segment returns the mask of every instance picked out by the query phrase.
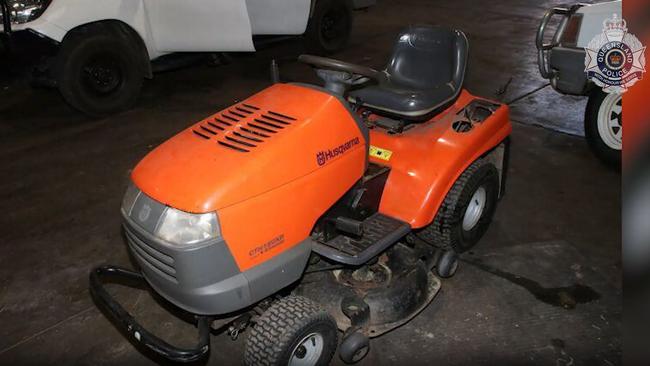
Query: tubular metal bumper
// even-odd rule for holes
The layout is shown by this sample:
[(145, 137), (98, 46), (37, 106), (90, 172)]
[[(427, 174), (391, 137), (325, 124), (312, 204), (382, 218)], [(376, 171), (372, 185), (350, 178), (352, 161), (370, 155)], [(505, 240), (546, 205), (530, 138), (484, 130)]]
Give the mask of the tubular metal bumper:
[(548, 51), (560, 44), (559, 43), (559, 38), (561, 34), (561, 29), (558, 29), (550, 43), (544, 43), (544, 37), (549, 21), (556, 15), (567, 16), (572, 13), (570, 9), (561, 7), (555, 7), (548, 10), (544, 15), (537, 30), (536, 39), (536, 45), (538, 52), (538, 64), (541, 76), (546, 79), (551, 79), (554, 75), (554, 73), (551, 69), (550, 64), (550, 60), (548, 56)]
[(0, 10), (2, 13), (2, 18), (3, 30), (5, 34), (5, 35), (9, 36), (11, 33), (11, 22), (9, 8), (7, 1), (8, 0), (0, 0)]
[(99, 305), (105, 309), (129, 335), (136, 341), (162, 357), (177, 362), (192, 362), (200, 359), (208, 354), (210, 343), (210, 318), (203, 316), (197, 316), (197, 324), (199, 335), (198, 345), (192, 349), (182, 349), (169, 344), (152, 334), (139, 324), (106, 290), (103, 284), (104, 280), (114, 280), (119, 279), (128, 280), (140, 284), (146, 284), (144, 277), (139, 273), (115, 266), (102, 266), (90, 271), (90, 293)]
[(556, 15), (561, 15), (568, 19), (573, 14), (579, 9), (588, 4), (579, 3), (569, 6), (560, 6), (549, 9), (542, 18), (536, 34), (536, 45), (538, 52), (538, 64), (541, 76), (546, 79), (551, 79), (555, 76), (555, 72), (551, 69), (550, 62), (549, 51), (560, 44), (560, 40), (567, 22), (562, 22), (549, 43), (544, 43), (544, 37), (549, 21)]

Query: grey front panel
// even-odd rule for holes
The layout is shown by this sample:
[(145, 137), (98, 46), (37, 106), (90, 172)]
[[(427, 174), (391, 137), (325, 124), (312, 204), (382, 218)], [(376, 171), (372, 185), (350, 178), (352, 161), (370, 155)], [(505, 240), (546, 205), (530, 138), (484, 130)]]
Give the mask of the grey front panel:
[(256, 301), (260, 300), (274, 293), (299, 279), (304, 271), (312, 249), (312, 239), (307, 239), (294, 247), (263, 263), (251, 269), (244, 272), (244, 276), (248, 279), (250, 286), (250, 291), (252, 298)]
[(180, 248), (164, 243), (134, 224), (132, 220), (126, 219), (124, 227), (130, 249), (141, 267), (145, 277), (152, 287), (167, 300), (183, 309), (196, 314), (219, 314), (231, 312), (247, 306), (251, 303), (248, 281), (239, 270), (224, 240), (211, 241), (196, 247)]
[(550, 52), (550, 61), (551, 69), (555, 71), (555, 76), (553, 77), (552, 84), (555, 89), (563, 93), (577, 95), (584, 95), (588, 90), (588, 83), (585, 71), (585, 50), (581, 48), (575, 48), (555, 47)]
[(129, 213), (124, 213), (124, 228), (129, 247), (134, 257), (138, 262), (147, 281), (163, 297), (177, 306), (192, 313), (204, 315), (213, 315), (230, 313), (249, 306), (298, 280), (301, 276), (311, 252), (311, 241), (307, 240), (251, 269), (244, 272), (240, 271), (225, 241), (221, 238), (196, 245), (178, 246), (163, 241), (152, 235), (166, 207), (141, 192)]

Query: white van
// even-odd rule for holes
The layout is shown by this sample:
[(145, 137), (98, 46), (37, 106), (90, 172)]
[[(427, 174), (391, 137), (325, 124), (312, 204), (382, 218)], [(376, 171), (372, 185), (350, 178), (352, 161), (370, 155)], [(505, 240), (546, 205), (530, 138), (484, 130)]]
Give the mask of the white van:
[(59, 49), (51, 68), (56, 84), (67, 101), (76, 108), (90, 115), (101, 116), (124, 110), (131, 106), (139, 94), (144, 79), (153, 77), (151, 61), (169, 53), (180, 52), (254, 52), (253, 35), (304, 35), (311, 52), (324, 54), (337, 51), (346, 45), (352, 24), (352, 10), (354, 6), (365, 7), (373, 4), (367, 0), (298, 0), (52, 0), (0, 0), (0, 12), (3, 23), (1, 32), (6, 36), (18, 31), (29, 31), (58, 43)]

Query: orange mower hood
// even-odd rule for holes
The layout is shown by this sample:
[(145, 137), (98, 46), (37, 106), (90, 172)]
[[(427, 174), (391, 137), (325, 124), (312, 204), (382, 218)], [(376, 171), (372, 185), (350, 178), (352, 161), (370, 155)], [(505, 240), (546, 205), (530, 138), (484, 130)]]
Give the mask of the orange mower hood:
[(134, 169), (132, 176), (134, 182), (143, 192), (161, 203), (187, 212), (200, 213), (215, 211), (265, 193), (306, 175), (339, 158), (343, 154), (330, 153), (366, 148), (366, 142), (361, 131), (354, 118), (340, 99), (316, 88), (287, 84), (276, 84), (201, 121), (181, 132), (152, 151)]

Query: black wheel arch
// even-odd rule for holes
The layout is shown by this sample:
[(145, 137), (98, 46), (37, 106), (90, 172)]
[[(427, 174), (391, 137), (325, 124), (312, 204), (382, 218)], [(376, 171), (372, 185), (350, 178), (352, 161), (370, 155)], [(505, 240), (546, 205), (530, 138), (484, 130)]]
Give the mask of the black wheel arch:
[(61, 43), (62, 45), (68, 40), (74, 37), (82, 36), (84, 33), (97, 31), (108, 32), (114, 36), (128, 43), (131, 43), (135, 45), (138, 52), (141, 56), (142, 65), (146, 78), (150, 79), (153, 78), (153, 72), (149, 53), (142, 37), (136, 30), (126, 23), (120, 20), (114, 19), (104, 19), (80, 25), (67, 32)]
[[(309, 15), (309, 19), (311, 19), (313, 15), (316, 4), (319, 0), (311, 0), (310, 11)], [(345, 3), (351, 9), (353, 9), (353, 4), (352, 0), (339, 0)]]

